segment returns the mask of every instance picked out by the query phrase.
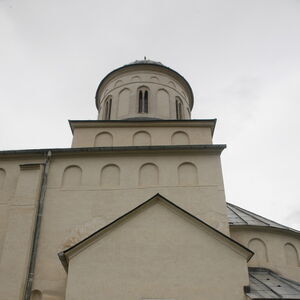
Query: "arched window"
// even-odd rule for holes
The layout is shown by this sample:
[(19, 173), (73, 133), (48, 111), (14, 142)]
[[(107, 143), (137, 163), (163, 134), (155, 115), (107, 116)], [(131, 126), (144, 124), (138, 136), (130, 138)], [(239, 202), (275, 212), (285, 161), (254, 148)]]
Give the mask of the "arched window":
[(138, 91), (138, 113), (148, 113), (148, 107), (149, 91), (145, 88), (140, 88)]
[(181, 100), (179, 100), (181, 99), (177, 97), (176, 100), (176, 119), (179, 120), (183, 119), (183, 105)]
[(111, 111), (112, 99), (110, 95), (106, 101), (105, 100), (104, 106), (104, 110), (103, 119), (106, 120), (110, 120), (111, 116)]

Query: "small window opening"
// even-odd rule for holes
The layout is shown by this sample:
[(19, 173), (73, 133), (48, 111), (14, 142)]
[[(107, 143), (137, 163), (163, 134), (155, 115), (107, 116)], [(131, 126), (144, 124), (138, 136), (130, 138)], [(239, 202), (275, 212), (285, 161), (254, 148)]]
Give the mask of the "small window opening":
[(141, 113), (148, 113), (148, 90), (144, 89), (140, 89), (138, 95), (139, 100), (138, 103), (138, 112)]
[(176, 116), (177, 120), (179, 120), (183, 119), (183, 107), (182, 103), (180, 99), (176, 99)]
[(110, 98), (106, 100), (104, 106), (104, 115), (103, 119), (106, 120), (110, 120), (111, 116), (111, 111), (112, 99)]

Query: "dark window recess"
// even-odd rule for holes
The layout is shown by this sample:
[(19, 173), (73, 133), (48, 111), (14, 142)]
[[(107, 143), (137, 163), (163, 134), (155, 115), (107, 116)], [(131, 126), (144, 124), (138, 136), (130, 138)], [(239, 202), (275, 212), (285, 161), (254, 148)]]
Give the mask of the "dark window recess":
[(148, 113), (148, 94), (149, 94), (147, 90), (141, 89), (138, 93), (138, 112), (141, 113)]
[(182, 110), (183, 106), (181, 100), (177, 99), (176, 102), (176, 119), (179, 120), (183, 119), (183, 108)]
[(106, 120), (110, 120), (111, 116), (111, 111), (112, 99), (110, 98), (105, 101), (104, 110), (104, 114), (103, 119)]

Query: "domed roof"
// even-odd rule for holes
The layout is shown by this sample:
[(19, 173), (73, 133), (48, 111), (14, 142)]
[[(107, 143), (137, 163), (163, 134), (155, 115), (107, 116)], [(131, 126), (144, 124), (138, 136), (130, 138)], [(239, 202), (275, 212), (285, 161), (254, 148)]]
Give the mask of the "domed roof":
[(160, 62), (155, 61), (151, 60), (145, 58), (144, 60), (135, 60), (135, 61), (128, 64), (126, 64), (126, 66), (130, 65), (143, 64), (147, 64), (158, 65), (166, 67), (164, 66), (166, 65), (164, 65)]

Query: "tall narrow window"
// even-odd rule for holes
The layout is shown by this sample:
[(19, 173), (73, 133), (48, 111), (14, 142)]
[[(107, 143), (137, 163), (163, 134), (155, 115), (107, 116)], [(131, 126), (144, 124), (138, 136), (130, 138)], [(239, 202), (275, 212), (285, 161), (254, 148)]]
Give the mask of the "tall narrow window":
[(183, 119), (183, 106), (182, 102), (178, 97), (176, 100), (176, 118), (179, 120)]
[(143, 88), (140, 88), (138, 92), (138, 112), (141, 113), (148, 113), (148, 97), (149, 93), (147, 89)]
[(103, 119), (106, 120), (110, 120), (111, 116), (111, 110), (112, 100), (110, 96), (105, 102), (104, 106), (104, 110)]

